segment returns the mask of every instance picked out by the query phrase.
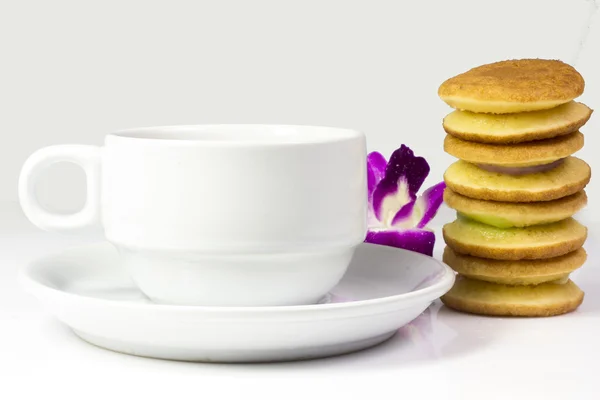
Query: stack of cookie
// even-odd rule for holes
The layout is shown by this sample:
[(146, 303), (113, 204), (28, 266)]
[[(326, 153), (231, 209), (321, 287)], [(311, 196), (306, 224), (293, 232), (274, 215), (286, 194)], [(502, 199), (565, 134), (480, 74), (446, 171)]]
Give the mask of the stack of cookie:
[(587, 229), (571, 217), (588, 202), (584, 190), (590, 179), (590, 166), (571, 155), (583, 147), (583, 135), (578, 131), (590, 118), (592, 110), (585, 105), (572, 100), (583, 94), (584, 80), (575, 69), (561, 61), (532, 59), (503, 61), (478, 67), (448, 80), (441, 85), (438, 92), (441, 98), (457, 110), (445, 117), (443, 125), (447, 134), (444, 145), (445, 151), (460, 160), (447, 169), (444, 178), (447, 188), (443, 197), (448, 206), (457, 211), (457, 220), (444, 226), (443, 234), (447, 245), (442, 259), (459, 274), (455, 285), (442, 299), (447, 306), (460, 311), (488, 315), (547, 316), (570, 312), (581, 304), (584, 294), (569, 278), (569, 274), (585, 262), (586, 254), (582, 247), (587, 235)]

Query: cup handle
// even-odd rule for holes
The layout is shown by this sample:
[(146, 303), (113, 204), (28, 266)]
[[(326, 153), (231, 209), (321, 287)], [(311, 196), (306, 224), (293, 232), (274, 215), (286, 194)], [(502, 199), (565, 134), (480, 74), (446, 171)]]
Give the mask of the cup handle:
[[(101, 148), (96, 146), (80, 145), (58, 145), (43, 148), (35, 152), (27, 159), (22, 168), (19, 179), (19, 193), (20, 203), (25, 215), (33, 224), (42, 229), (50, 231), (67, 231), (87, 227), (98, 223), (100, 211), (100, 170)], [(86, 175), (87, 198), (84, 207), (76, 213), (65, 215), (51, 213), (44, 209), (38, 202), (35, 191), (35, 186), (41, 172), (56, 162), (70, 162), (79, 165), (84, 171)]]

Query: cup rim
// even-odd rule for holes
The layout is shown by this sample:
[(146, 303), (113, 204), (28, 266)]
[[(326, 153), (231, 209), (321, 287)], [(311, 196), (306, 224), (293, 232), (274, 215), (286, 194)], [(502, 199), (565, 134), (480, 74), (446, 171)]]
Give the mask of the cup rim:
[(354, 129), (326, 126), (304, 125), (266, 124), (200, 124), (198, 125), (175, 125), (144, 127), (119, 130), (107, 135), (107, 141), (111, 141), (160, 145), (195, 146), (258, 147), (277, 147), (336, 143), (360, 139), (365, 137), (364, 133)]

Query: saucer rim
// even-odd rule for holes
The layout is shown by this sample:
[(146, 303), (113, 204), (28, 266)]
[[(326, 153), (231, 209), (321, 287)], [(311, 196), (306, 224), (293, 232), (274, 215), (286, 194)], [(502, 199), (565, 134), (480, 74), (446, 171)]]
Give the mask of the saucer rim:
[(338, 310), (368, 306), (382, 306), (403, 301), (402, 308), (409, 308), (420, 302), (432, 302), (448, 291), (454, 283), (456, 274), (449, 266), (436, 258), (412, 251), (404, 249), (368, 243), (361, 243), (360, 246), (376, 246), (402, 253), (409, 253), (418, 257), (430, 260), (442, 267), (442, 271), (437, 279), (432, 285), (405, 293), (371, 299), (351, 301), (340, 303), (324, 303), (284, 306), (217, 306), (185, 305), (150, 303), (140, 303), (101, 298), (72, 293), (45, 285), (34, 278), (32, 272), (41, 264), (60, 257), (71, 251), (87, 248), (94, 248), (107, 247), (108, 241), (98, 241), (98, 242), (68, 247), (59, 252), (36, 258), (19, 269), (18, 280), (21, 286), (29, 293), (37, 297), (35, 291), (41, 291), (56, 296), (65, 297), (80, 301), (113, 305), (119, 307), (124, 307), (138, 309), (157, 309), (169, 311), (200, 311), (210, 313), (261, 313), (268, 314), (284, 312), (289, 313), (294, 313), (310, 311), (319, 311)]

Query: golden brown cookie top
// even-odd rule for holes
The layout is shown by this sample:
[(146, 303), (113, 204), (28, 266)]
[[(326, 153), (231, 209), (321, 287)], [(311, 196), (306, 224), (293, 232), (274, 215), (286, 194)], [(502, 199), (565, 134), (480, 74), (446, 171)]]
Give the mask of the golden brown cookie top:
[(471, 279), (458, 275), (454, 286), (448, 293), (441, 297), (442, 302), (448, 307), (463, 312), (485, 315), (504, 316), (539, 317), (544, 317), (563, 314), (573, 311), (583, 302), (584, 294), (579, 287), (570, 280), (563, 284), (547, 283), (542, 283), (538, 285), (503, 285)]
[[(487, 111), (485, 104), (476, 104), (471, 111), (478, 112), (513, 112), (547, 108), (569, 101), (581, 95), (584, 89), (584, 81), (581, 75), (571, 66), (559, 60), (531, 59), (501, 61), (477, 67), (447, 80), (439, 87), (438, 95), (452, 106), (456, 99), (467, 99), (471, 102), (498, 102), (502, 104), (491, 104), (491, 108)], [(524, 108), (512, 110), (502, 110), (503, 103), (515, 103), (522, 104)], [(534, 108), (526, 108), (529, 102)]]
[(585, 249), (581, 248), (561, 256), (546, 259), (528, 260), (496, 260), (477, 257), (457, 253), (446, 245), (442, 258), (444, 263), (460, 274), (473, 279), (477, 279), (489, 282), (512, 285), (523, 284), (527, 285), (560, 280), (564, 281), (571, 272), (579, 268), (585, 263), (587, 257)]
[(560, 136), (550, 139), (527, 142), (516, 144), (489, 144), (473, 142), (460, 139), (448, 134), (444, 141), (444, 150), (449, 154), (455, 157), (469, 162), (482, 164), (503, 165), (517, 167), (533, 166), (547, 164), (570, 155), (580, 150), (584, 144), (584, 136), (579, 131), (571, 134)]

